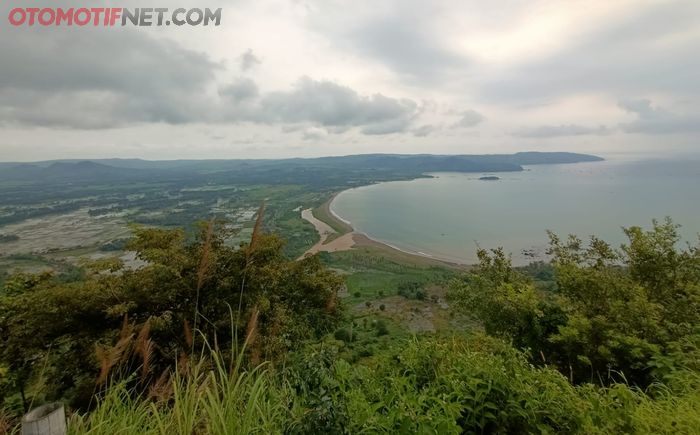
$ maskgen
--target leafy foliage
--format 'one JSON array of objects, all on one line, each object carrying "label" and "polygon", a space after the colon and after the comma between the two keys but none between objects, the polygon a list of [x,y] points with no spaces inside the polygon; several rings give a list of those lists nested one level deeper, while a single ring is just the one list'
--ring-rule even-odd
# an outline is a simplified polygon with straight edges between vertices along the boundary
[{"label": "leafy foliage", "polygon": [[479,251],[480,265],[474,272],[453,282],[451,296],[461,309],[476,313],[483,322],[488,332],[511,338],[518,347],[531,349],[536,360],[555,365],[574,381],[609,383],[620,379],[643,387],[658,379],[654,366],[682,364],[680,360],[669,361],[674,349],[693,347],[698,341],[700,318],[700,252],[696,246],[678,250],[679,238],[676,226],[669,219],[663,223],[655,222],[651,231],[644,231],[638,227],[624,229],[630,241],[618,251],[593,236],[587,246],[573,235],[565,241],[550,233],[556,283],[554,291],[543,291],[535,286],[531,280],[511,267],[510,261],[500,249],[492,252]]},{"label": "leafy foliage", "polygon": [[607,388],[598,388],[591,385],[575,386],[554,369],[531,366],[525,355],[501,341],[483,335],[470,338],[413,339],[386,350],[369,363],[352,365],[336,358],[333,347],[323,346],[308,350],[296,360],[285,378],[296,392],[296,402],[292,412],[291,433],[419,433],[432,434],[513,433],[694,433],[700,420],[699,375],[692,372],[677,373],[684,381],[685,388],[675,391],[665,388],[651,396],[621,383]]},{"label": "leafy foliage", "polygon": [[[586,247],[579,239],[551,237],[552,264],[514,269],[503,250],[479,251],[480,265],[451,283],[451,305],[481,319],[486,334],[473,332],[464,336],[395,338],[396,325],[380,317],[340,325],[341,307],[336,295],[343,281],[323,266],[318,255],[297,262],[286,259],[279,238],[262,234],[259,217],[250,242],[235,248],[225,246],[225,232],[213,224],[204,224],[193,242],[181,231],[137,227],[131,245],[145,265],[130,270],[114,259],[89,263],[84,276],[62,279],[50,273],[7,276],[0,295],[0,392],[10,398],[18,390],[25,402],[69,398],[74,406],[93,404],[70,416],[71,434],[104,433],[188,434],[269,433],[302,434],[397,433],[450,434],[493,433],[696,433],[700,423],[699,251],[693,246],[681,251],[673,222],[655,223],[653,230],[626,229],[630,242],[618,250],[593,237]],[[342,259],[359,271],[362,262],[375,261],[386,273],[403,271],[399,265],[347,254]],[[413,276],[391,282],[414,293],[429,281]],[[9,429],[6,413],[0,413],[0,428]],[[5,407],[19,405],[6,399]],[[435,271],[438,278],[452,276]]]},{"label": "leafy foliage", "polygon": [[342,283],[334,273],[326,270],[316,258],[290,262],[283,254],[283,243],[279,238],[256,231],[251,242],[236,249],[223,244],[223,232],[203,224],[199,237],[194,242],[186,242],[183,231],[136,227],[130,247],[146,265],[137,269],[126,269],[119,260],[104,260],[90,264],[88,276],[83,281],[63,283],[51,274],[11,276],[4,284],[0,298],[0,362],[8,369],[16,388],[24,397],[32,383],[42,384],[42,391],[34,394],[49,399],[68,398],[73,405],[86,406],[96,390],[95,379],[104,381],[110,373],[121,372],[125,377],[138,369],[141,373],[140,385],[148,385],[183,358],[201,347],[191,329],[199,331],[218,349],[248,339],[249,358],[275,360],[306,339],[318,337],[334,328],[341,314],[336,295]]}]

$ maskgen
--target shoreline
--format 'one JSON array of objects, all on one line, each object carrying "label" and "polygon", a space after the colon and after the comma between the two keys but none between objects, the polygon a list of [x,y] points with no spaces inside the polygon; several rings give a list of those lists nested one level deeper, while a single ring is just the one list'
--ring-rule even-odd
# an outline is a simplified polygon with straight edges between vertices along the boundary
[{"label": "shoreline", "polygon": [[338,195],[342,193],[343,191],[332,193],[329,199],[325,201],[322,205],[312,210],[313,217],[323,222],[329,226],[335,231],[336,235],[332,235],[327,238],[324,244],[330,243],[337,238],[356,231],[350,222],[340,217],[332,210],[331,205]]},{"label": "shoreline", "polygon": [[[321,225],[317,225],[311,220],[303,218],[315,226],[321,238],[319,242],[304,253],[302,257],[319,252],[334,252],[365,248],[373,249],[391,258],[401,257],[404,261],[408,258],[410,262],[461,269],[468,269],[475,265],[477,261],[467,262],[454,258],[442,257],[438,254],[434,255],[416,250],[401,248],[379,239],[374,239],[365,233],[357,231],[353,226],[352,222],[338,215],[332,208],[332,203],[341,193],[375,184],[371,183],[366,185],[356,186],[332,193],[330,197],[321,205],[314,209],[304,210],[311,212],[314,219],[332,228],[334,233],[323,235],[324,229]],[[586,160],[573,162],[520,164],[520,172],[529,171],[529,166],[550,165],[567,165],[587,163],[599,163],[607,160],[598,156],[598,160]],[[421,177],[435,178],[435,174],[440,172],[423,173]],[[524,266],[538,259],[530,258],[523,262]],[[410,180],[390,180],[379,183],[398,181],[412,181]],[[507,172],[513,171],[494,171],[488,174]],[[473,174],[486,173],[482,171],[477,171]]]},{"label": "shoreline", "polygon": [[394,260],[424,266],[439,266],[457,269],[467,269],[473,265],[453,260],[439,258],[423,252],[406,250],[380,240],[374,239],[365,233],[357,231],[353,226],[351,222],[341,217],[330,206],[337,196],[344,191],[334,193],[325,203],[315,209],[308,209],[302,210],[302,218],[313,225],[321,238],[317,243],[306,251],[300,258],[322,252],[337,252],[353,250],[361,250],[376,251]]}]

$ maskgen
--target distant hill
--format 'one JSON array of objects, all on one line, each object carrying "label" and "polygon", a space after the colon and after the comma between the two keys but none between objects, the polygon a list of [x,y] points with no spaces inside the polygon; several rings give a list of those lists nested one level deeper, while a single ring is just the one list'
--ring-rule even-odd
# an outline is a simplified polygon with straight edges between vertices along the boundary
[{"label": "distant hill", "polygon": [[513,162],[522,165],[555,164],[563,164],[585,162],[603,161],[604,159],[600,157],[591,155],[562,152],[521,152],[513,155]]},{"label": "distant hill", "polygon": [[145,180],[155,178],[150,170],[122,168],[103,164],[92,161],[81,161],[75,163],[60,161],[47,164],[21,164],[0,169],[0,180],[33,181],[56,182],[75,182]]},{"label": "distant hill", "polygon": [[278,182],[295,180],[300,174],[304,180],[316,174],[323,175],[335,170],[357,171],[365,176],[369,173],[383,174],[388,172],[404,176],[417,175],[428,172],[510,172],[523,170],[522,165],[588,162],[604,160],[598,156],[559,152],[552,153],[540,152],[524,152],[513,154],[474,155],[427,155],[370,154],[333,157],[282,159],[193,160],[152,161],[136,159],[63,160],[20,164],[0,163],[0,180],[8,180],[38,183],[54,183],[165,180],[213,177],[235,181],[250,179],[256,182],[265,182],[279,178]]}]

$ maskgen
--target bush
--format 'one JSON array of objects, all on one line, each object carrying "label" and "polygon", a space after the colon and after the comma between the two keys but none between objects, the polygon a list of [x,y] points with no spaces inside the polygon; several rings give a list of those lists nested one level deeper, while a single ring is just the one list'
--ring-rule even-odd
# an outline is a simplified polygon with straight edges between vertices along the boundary
[{"label": "bush", "polygon": [[[591,385],[575,386],[554,369],[533,367],[524,355],[504,342],[485,336],[467,338],[431,339],[411,339],[386,349],[365,364],[351,365],[337,356],[337,350],[325,343],[293,354],[283,370],[269,372],[260,367],[247,371],[242,368],[242,358],[230,360],[219,354],[186,365],[185,369],[166,378],[147,396],[135,397],[124,381],[114,384],[101,394],[96,407],[90,414],[74,414],[69,421],[69,433],[76,435],[134,433],[169,435],[175,433],[239,434],[249,433],[322,434],[363,433],[427,433],[436,434],[491,433],[696,433],[700,423],[700,377],[697,372],[682,370],[669,375],[669,384],[679,388],[658,385],[647,394],[623,384],[602,388]],[[371,347],[357,351],[360,357],[372,357]]]},{"label": "bush", "polygon": [[[90,262],[83,277],[80,271],[60,278],[51,273],[14,275],[5,279],[0,292],[0,367],[12,381],[12,393],[22,397],[25,406],[46,398],[60,400],[73,408],[85,409],[92,404],[96,379],[101,384],[112,375],[131,376],[131,367],[143,365],[145,382],[138,382],[138,392],[144,393],[160,374],[178,365],[180,353],[201,350],[204,339],[226,349],[230,344],[242,345],[247,337],[251,364],[285,357],[290,350],[310,340],[322,337],[337,329],[342,311],[337,295],[342,286],[342,278],[322,265],[316,256],[294,261],[284,256],[282,239],[255,231],[250,243],[234,248],[224,244],[225,231],[206,224],[197,238],[187,241],[184,231],[137,227],[129,246],[146,265],[137,269],[127,269],[119,259],[107,259]],[[192,329],[199,329],[200,335],[192,335]]]},{"label": "bush", "polygon": [[359,350],[357,354],[359,358],[367,358],[373,356],[374,354],[373,348],[369,346],[365,346],[365,347]]},{"label": "bush", "polygon": [[375,324],[376,336],[381,336],[388,335],[389,333],[386,322],[383,320],[378,320]]},{"label": "bush", "polygon": [[352,341],[353,341],[353,339],[352,335],[348,330],[344,328],[339,328],[341,329],[336,330],[334,334],[335,339],[348,343]]},{"label": "bush", "polygon": [[629,241],[619,252],[603,241],[593,236],[587,246],[573,235],[564,241],[552,233],[550,245],[556,280],[556,292],[541,291],[531,279],[511,267],[510,259],[500,249],[489,252],[479,250],[480,265],[474,271],[453,282],[449,295],[457,307],[477,316],[490,334],[508,337],[519,347],[531,349],[536,361],[551,363],[576,382],[599,382],[605,384],[623,381],[644,388],[658,381],[659,364],[676,369],[687,368],[676,349],[698,341],[697,326],[700,322],[700,246],[688,246],[686,250],[678,250],[680,238],[677,226],[668,220],[664,223],[655,222],[651,231],[644,231],[638,227],[624,229]]},{"label": "bush", "polygon": [[648,395],[620,383],[603,389],[590,385],[575,387],[556,370],[532,367],[525,356],[504,342],[481,335],[467,339],[415,339],[401,343],[375,356],[371,363],[351,365],[343,360],[328,360],[316,390],[324,392],[324,400],[319,400],[315,393],[298,397],[299,415],[323,415],[330,419],[322,422],[325,428],[343,428],[339,433],[437,433],[441,434],[492,433],[695,433],[700,416],[700,378],[694,372],[683,372],[687,384],[685,390],[674,393],[664,388],[654,395]]},{"label": "bush", "polygon": [[125,250],[129,241],[128,239],[119,239],[117,240],[113,240],[106,243],[99,247],[100,251],[107,252],[121,251]]},{"label": "bush", "polygon": [[403,282],[398,285],[398,295],[402,296],[408,299],[425,300],[426,296],[425,292],[422,288],[423,284],[419,282],[412,281],[410,282]]}]

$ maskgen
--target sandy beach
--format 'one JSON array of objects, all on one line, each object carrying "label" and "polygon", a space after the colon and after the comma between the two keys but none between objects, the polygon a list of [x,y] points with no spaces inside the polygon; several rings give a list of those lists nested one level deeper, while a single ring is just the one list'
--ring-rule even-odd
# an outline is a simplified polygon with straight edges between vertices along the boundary
[{"label": "sandy beach", "polygon": [[340,234],[326,223],[316,218],[313,214],[311,209],[306,209],[301,212],[302,218],[314,225],[320,237],[319,241],[302,255],[302,257],[315,254],[319,252],[333,252],[351,250],[355,245],[354,236],[357,234],[353,231],[340,236],[328,242],[330,236]]},{"label": "sandy beach", "polygon": [[364,249],[378,251],[395,260],[406,263],[425,266],[432,266],[437,265],[460,269],[465,269],[469,266],[432,257],[424,254],[404,251],[385,243],[372,239],[365,234],[355,231],[351,224],[335,215],[329,207],[335,195],[320,208],[325,218],[332,221],[333,225],[344,232],[336,231],[332,226],[314,216],[312,209],[302,210],[301,215],[303,219],[314,225],[320,237],[319,241],[304,253],[301,258],[321,252],[337,252],[355,249]]}]

